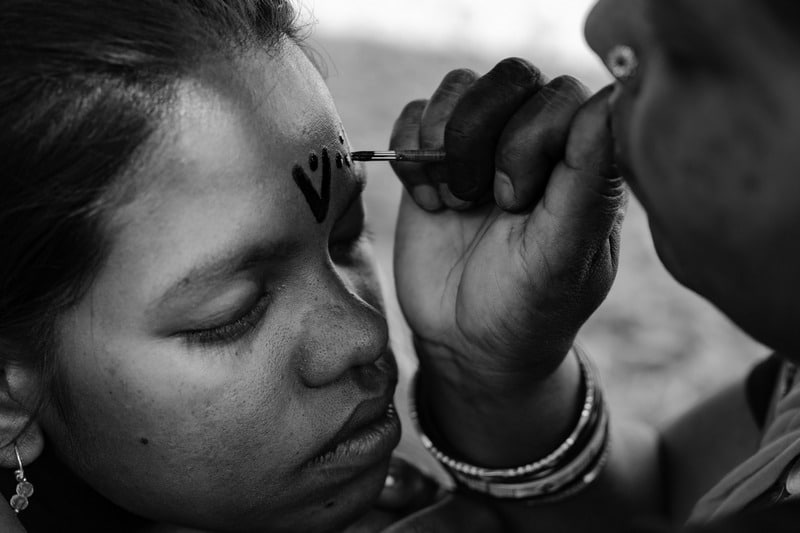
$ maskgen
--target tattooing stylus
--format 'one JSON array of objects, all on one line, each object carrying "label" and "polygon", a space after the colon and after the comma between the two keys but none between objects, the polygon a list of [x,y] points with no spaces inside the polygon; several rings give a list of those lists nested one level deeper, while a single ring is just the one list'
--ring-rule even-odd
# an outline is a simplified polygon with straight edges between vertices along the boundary
[{"label": "tattooing stylus", "polygon": [[446,158],[446,153],[442,150],[400,150],[398,151],[360,151],[352,152],[351,157],[353,161],[385,161],[408,162],[443,162]]}]

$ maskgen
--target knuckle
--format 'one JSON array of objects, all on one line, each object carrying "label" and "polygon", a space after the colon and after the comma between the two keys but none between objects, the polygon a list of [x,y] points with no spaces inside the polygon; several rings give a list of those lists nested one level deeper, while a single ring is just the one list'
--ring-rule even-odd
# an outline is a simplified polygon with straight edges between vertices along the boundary
[{"label": "knuckle", "polygon": [[427,105],[428,101],[425,99],[417,99],[410,102],[405,105],[401,112],[401,118],[415,117],[419,118]]},{"label": "knuckle", "polygon": [[460,68],[448,72],[444,77],[441,85],[456,86],[462,86],[471,84],[478,79],[478,75],[473,70],[465,68]]},{"label": "knuckle", "polygon": [[462,69],[449,72],[440,84],[431,98],[425,111],[424,116],[431,120],[439,121],[447,118],[451,113],[453,108],[464,94],[465,94],[477,79],[477,75],[473,72],[467,69]]},{"label": "knuckle", "polygon": [[504,143],[498,147],[496,155],[496,168],[507,171],[516,167],[521,162],[531,160],[531,150],[527,143]]},{"label": "knuckle", "polygon": [[553,94],[553,96],[564,102],[582,103],[587,100],[589,96],[589,92],[586,86],[574,77],[567,75],[562,75],[551,81],[543,90]]},{"label": "knuckle", "polygon": [[527,60],[517,57],[512,57],[501,60],[486,76],[499,77],[505,82],[523,86],[528,86],[540,84],[543,76],[540,70]]},{"label": "knuckle", "polygon": [[460,143],[469,140],[474,132],[470,129],[469,124],[464,123],[461,121],[451,121],[446,125],[445,132],[445,145],[448,152],[458,153],[462,152]]}]

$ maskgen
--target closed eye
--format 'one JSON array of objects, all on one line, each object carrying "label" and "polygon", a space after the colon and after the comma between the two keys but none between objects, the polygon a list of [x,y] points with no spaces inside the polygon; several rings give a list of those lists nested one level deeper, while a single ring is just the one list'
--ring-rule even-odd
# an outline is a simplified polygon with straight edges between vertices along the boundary
[{"label": "closed eye", "polygon": [[265,315],[271,301],[271,292],[264,292],[258,300],[250,306],[245,308],[233,318],[224,320],[220,323],[197,329],[180,331],[177,335],[185,340],[188,345],[199,345],[203,346],[210,345],[227,344],[232,343],[242,338],[255,329]]}]

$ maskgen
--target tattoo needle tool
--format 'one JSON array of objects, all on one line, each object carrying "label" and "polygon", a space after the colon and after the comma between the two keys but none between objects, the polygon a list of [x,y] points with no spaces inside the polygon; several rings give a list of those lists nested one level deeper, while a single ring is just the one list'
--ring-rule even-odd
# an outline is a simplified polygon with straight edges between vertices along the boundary
[{"label": "tattoo needle tool", "polygon": [[446,153],[442,150],[399,150],[397,151],[356,151],[351,153],[351,157],[353,161],[362,161],[366,162],[373,161],[417,162],[442,162],[446,160]]}]

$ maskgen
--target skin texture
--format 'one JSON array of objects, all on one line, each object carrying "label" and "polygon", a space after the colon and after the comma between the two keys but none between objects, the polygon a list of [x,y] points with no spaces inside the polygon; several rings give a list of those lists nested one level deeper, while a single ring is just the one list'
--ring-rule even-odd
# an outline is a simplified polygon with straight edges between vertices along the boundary
[{"label": "skin texture", "polygon": [[[294,43],[287,43],[278,55],[251,52],[235,63],[209,63],[196,79],[180,84],[174,109],[165,120],[148,160],[131,178],[135,192],[129,202],[110,213],[106,224],[113,239],[111,253],[85,298],[60,321],[60,371],[68,388],[73,414],[66,422],[50,407],[40,421],[49,444],[72,470],[115,503],[158,522],[216,531],[326,531],[340,527],[368,509],[383,485],[391,450],[399,438],[399,426],[392,426],[379,453],[351,455],[320,463],[313,460],[351,418],[382,417],[393,393],[396,377],[379,290],[366,244],[361,239],[364,212],[360,195],[365,179],[351,167],[332,170],[328,216],[315,216],[291,174],[298,164],[318,192],[322,173],[307,167],[310,152],[342,151],[340,121],[318,72]],[[230,327],[236,338],[226,339],[186,333],[232,323],[244,315],[244,326]],[[219,261],[219,267],[208,274],[207,264]]]},{"label": "skin texture", "polygon": [[[575,413],[575,368],[566,348],[614,275],[614,226],[623,202],[603,154],[612,143],[616,166],[647,210],[659,256],[675,277],[722,309],[748,333],[792,358],[799,352],[795,329],[799,319],[796,273],[800,265],[800,198],[796,141],[800,132],[800,76],[796,64],[797,45],[752,0],[669,1],[601,0],[590,16],[586,28],[587,40],[602,59],[618,43],[634,48],[641,62],[636,77],[585,100],[570,82],[537,88],[524,80],[524,69],[502,62],[480,82],[464,71],[449,74],[431,100],[412,102],[399,116],[392,139],[396,148],[445,147],[449,153],[460,153],[453,130],[469,141],[481,136],[495,149],[469,152],[484,159],[461,185],[457,173],[395,167],[409,192],[401,208],[395,263],[400,301],[414,329],[427,389],[437,391],[426,405],[438,430],[460,459],[486,466],[513,466],[538,459],[563,439],[569,413]],[[662,432],[612,416],[611,456],[605,470],[589,490],[563,503],[549,506],[494,505],[504,521],[502,531],[528,531],[533,523],[543,531],[616,531],[655,519],[681,524],[695,500],[758,447],[758,432],[745,406],[743,386],[736,384],[696,407],[684,418]],[[457,204],[437,185],[446,176],[450,193],[473,202],[471,191],[494,190],[494,203]],[[431,282],[426,293],[437,290],[438,300],[412,297],[424,255]],[[581,266],[606,264],[605,275],[591,277]],[[520,96],[516,107],[507,105],[509,94]],[[500,296],[509,286],[517,291],[511,299]],[[708,451],[725,442],[724,454]],[[669,479],[660,470],[668,464]],[[530,92],[518,90],[526,82]]]},{"label": "skin texture", "polygon": [[[575,120],[581,124],[570,132],[568,126],[587,96],[578,81],[562,77],[543,87],[536,69],[519,59],[504,61],[469,87],[464,85],[458,72],[448,75],[430,102],[408,106],[396,123],[392,143],[395,148],[413,148],[424,138],[440,131],[440,143],[448,144],[448,130],[425,121],[426,116],[450,117],[438,107],[454,109],[449,123],[456,122],[471,146],[483,138],[484,144],[496,147],[486,172],[467,179],[486,183],[479,188],[492,190],[492,183],[514,176],[518,184],[513,213],[491,202],[466,210],[426,211],[406,195],[401,205],[395,244],[395,274],[400,304],[416,336],[422,365],[435,373],[437,380],[430,388],[437,391],[438,423],[447,427],[470,426],[475,418],[448,417],[452,405],[439,393],[444,389],[453,394],[453,402],[467,401],[471,409],[485,415],[487,420],[510,405],[526,405],[535,412],[545,407],[548,422],[557,431],[531,449],[529,439],[517,439],[519,451],[494,454],[490,442],[519,429],[501,417],[489,427],[474,426],[471,439],[456,438],[452,445],[468,454],[480,453],[481,465],[510,466],[548,452],[569,432],[573,409],[577,404],[577,366],[573,357],[561,366],[580,326],[603,299],[616,271],[618,231],[626,201],[621,181],[612,173],[610,137],[606,126],[608,108],[603,97],[595,98]],[[532,398],[530,385],[550,376],[557,369],[562,384],[544,387]],[[414,171],[398,163],[395,168],[413,192],[420,186]],[[516,88],[516,113],[511,112],[506,85]],[[456,88],[462,92],[456,107],[437,95],[454,94]],[[468,380],[473,395],[464,399],[459,390]],[[456,172],[461,165],[448,165],[447,171]],[[562,154],[550,159],[548,153]],[[494,388],[504,388],[499,396]]]},{"label": "skin texture", "polygon": [[[790,52],[797,48],[753,1],[678,2],[683,8],[626,0],[604,0],[598,3],[586,26],[588,42],[599,56],[604,58],[613,44],[626,43],[636,50],[640,63],[638,76],[621,86],[614,100],[614,129],[618,150],[618,162],[633,191],[646,207],[657,251],[664,264],[679,281],[710,300],[748,332],[771,347],[791,353],[798,350],[793,328],[800,316],[795,296],[796,274],[800,259],[795,243],[800,242],[800,185],[795,177],[798,159],[795,140],[800,130],[800,108],[795,104],[800,75]],[[676,42],[685,37],[680,28],[656,26],[660,12],[680,19],[693,18],[700,29],[710,32],[716,21],[724,20],[728,29],[714,32],[717,56],[697,55],[696,64],[687,66],[680,58],[686,53]]]},{"label": "skin texture", "polygon": [[[704,53],[694,77],[665,60],[663,35],[652,31],[652,2],[602,1],[587,24],[587,37],[601,56],[614,44],[628,42],[641,55],[641,73],[612,96],[610,89],[590,99],[573,79],[546,82],[531,66],[518,60],[504,61],[484,77],[463,71],[447,77],[431,101],[411,103],[398,120],[392,140],[393,148],[440,148],[477,159],[467,175],[452,168],[424,171],[395,167],[411,193],[404,198],[398,223],[396,270],[401,303],[415,334],[426,386],[438,392],[430,408],[437,426],[463,459],[488,466],[510,466],[538,459],[563,438],[578,403],[576,365],[566,352],[583,322],[601,302],[613,279],[625,191],[612,165],[611,151],[650,214],[659,254],[676,277],[717,304],[749,332],[776,348],[793,349],[797,225],[795,201],[796,73],[780,33],[743,0],[688,4],[691,21],[710,29],[722,12],[729,31],[714,33],[717,51],[730,60],[716,65]],[[294,55],[244,60],[235,73],[210,67],[201,83],[184,86],[172,129],[164,131],[177,148],[142,175],[137,196],[108,222],[115,235],[115,250],[85,302],[62,322],[65,357],[62,369],[76,401],[75,424],[66,424],[50,411],[41,424],[57,450],[75,470],[118,503],[161,520],[221,529],[232,526],[280,530],[279,519],[307,531],[335,526],[365,509],[380,487],[386,467],[317,469],[300,468],[341,425],[359,402],[391,389],[393,372],[385,352],[385,326],[365,270],[332,260],[327,253],[347,204],[345,189],[358,187],[350,171],[332,178],[330,215],[312,207],[325,196],[310,165],[305,169],[318,197],[297,188],[291,169],[307,164],[309,152],[338,146],[339,122],[302,59],[295,48]],[[494,505],[504,523],[488,525],[486,508],[452,498],[392,531],[440,530],[442,524],[480,524],[480,530],[567,530],[618,531],[643,514],[681,520],[659,469],[660,436],[651,429],[614,419],[611,458],[601,477],[587,492],[556,506]],[[289,246],[231,277],[231,285],[209,287],[189,302],[153,307],[157,297],[211,253],[209,245],[283,239]],[[190,349],[175,336],[234,302],[255,300],[266,289],[271,298],[259,326],[233,346]],[[667,450],[674,464],[698,456],[696,442],[734,442],[728,427],[749,428],[740,408],[728,418],[718,412],[741,403],[720,400],[695,412],[696,431],[674,431]],[[749,452],[741,449],[706,460],[708,471],[725,471]],[[697,474],[698,481],[672,479],[674,486],[701,494],[713,480]],[[675,10],[678,2],[660,2],[661,10]]]}]

